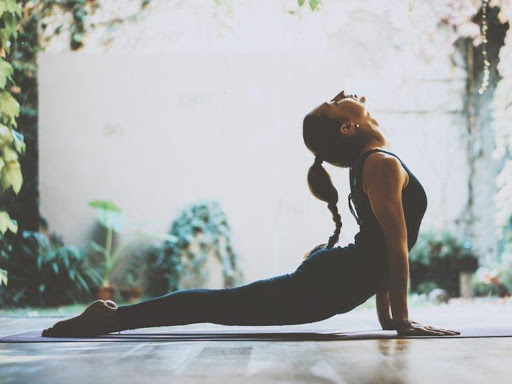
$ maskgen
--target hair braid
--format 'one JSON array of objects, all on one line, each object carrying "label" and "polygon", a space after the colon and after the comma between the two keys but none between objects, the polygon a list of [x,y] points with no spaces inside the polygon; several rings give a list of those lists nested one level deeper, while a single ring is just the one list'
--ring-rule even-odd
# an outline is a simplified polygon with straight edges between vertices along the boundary
[{"label": "hair braid", "polygon": [[332,182],[331,178],[321,164],[322,160],[317,157],[313,165],[309,168],[307,178],[309,188],[312,194],[317,198],[328,203],[328,208],[332,214],[333,220],[335,223],[335,231],[326,244],[320,244],[304,255],[304,259],[308,257],[317,250],[325,248],[325,249],[332,248],[338,241],[342,225],[341,216],[338,211],[337,205],[338,199],[338,193]]},{"label": "hair braid", "polygon": [[328,203],[328,207],[331,212],[333,217],[333,221],[335,222],[335,230],[332,236],[331,235],[327,244],[326,248],[331,248],[338,242],[341,229],[342,225],[341,216],[338,211],[337,204]]}]

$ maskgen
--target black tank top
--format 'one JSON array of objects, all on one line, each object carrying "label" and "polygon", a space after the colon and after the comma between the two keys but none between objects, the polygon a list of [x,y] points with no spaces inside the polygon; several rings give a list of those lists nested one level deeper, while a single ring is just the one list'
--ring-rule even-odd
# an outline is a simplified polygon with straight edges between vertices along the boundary
[{"label": "black tank top", "polygon": [[[416,242],[421,222],[427,207],[427,197],[424,188],[416,177],[398,156],[386,150],[375,148],[361,154],[349,171],[350,181],[349,207],[351,212],[360,226],[360,230],[355,236],[355,244],[360,247],[369,249],[374,256],[379,258],[381,262],[386,262],[386,245],[384,235],[379,223],[372,210],[367,194],[363,192],[362,175],[362,171],[366,158],[372,153],[378,151],[384,152],[394,156],[399,160],[409,176],[409,181],[406,187],[402,191],[402,201],[407,230],[407,237],[409,252]],[[351,204],[351,200],[355,208],[356,215]],[[385,285],[387,288],[387,278]]]}]

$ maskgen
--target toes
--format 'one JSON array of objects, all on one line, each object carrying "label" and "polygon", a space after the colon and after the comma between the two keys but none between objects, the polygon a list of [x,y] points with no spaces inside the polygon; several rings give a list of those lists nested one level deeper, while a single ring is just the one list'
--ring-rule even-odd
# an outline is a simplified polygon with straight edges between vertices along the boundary
[{"label": "toes", "polygon": [[55,335],[55,329],[53,327],[49,327],[49,328],[43,330],[42,332],[42,336],[47,337],[51,337]]}]

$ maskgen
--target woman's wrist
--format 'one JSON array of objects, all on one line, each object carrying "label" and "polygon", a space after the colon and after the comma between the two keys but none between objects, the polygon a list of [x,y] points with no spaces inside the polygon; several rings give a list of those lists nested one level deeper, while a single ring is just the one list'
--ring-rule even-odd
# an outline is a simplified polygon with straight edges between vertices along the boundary
[{"label": "woman's wrist", "polygon": [[398,320],[393,320],[394,325],[397,330],[402,329],[407,329],[412,327],[412,324],[410,320],[408,319],[402,319]]},{"label": "woman's wrist", "polygon": [[390,317],[382,317],[384,318],[379,318],[379,322],[383,330],[393,330],[395,329],[393,319]]}]

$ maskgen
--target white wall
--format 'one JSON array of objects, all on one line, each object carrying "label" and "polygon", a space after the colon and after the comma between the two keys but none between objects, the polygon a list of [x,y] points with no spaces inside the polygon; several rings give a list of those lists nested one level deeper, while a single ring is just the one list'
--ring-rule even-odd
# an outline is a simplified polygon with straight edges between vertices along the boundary
[{"label": "white wall", "polygon": [[[40,103],[40,184],[42,213],[47,216],[53,229],[61,232],[68,243],[83,244],[90,234],[95,215],[86,202],[99,198],[111,199],[119,204],[132,224],[147,225],[147,229],[165,231],[184,205],[202,198],[218,198],[232,225],[235,245],[241,255],[247,281],[295,270],[306,250],[328,239],[335,227],[325,204],[311,197],[306,182],[306,171],[314,159],[303,144],[301,124],[304,114],[342,89],[368,97],[367,105],[389,135],[394,150],[422,182],[427,192],[429,204],[423,227],[449,224],[463,209],[467,193],[462,96],[464,89],[464,74],[452,66],[446,32],[441,28],[426,42],[421,29],[414,30],[390,10],[400,7],[400,1],[385,5],[380,2],[331,2],[331,12],[296,17],[281,11],[293,4],[288,0],[260,10],[250,0],[235,9],[232,23],[236,28],[223,39],[213,40],[209,34],[198,34],[195,20],[210,17],[209,10],[183,4],[152,9],[138,22],[125,27],[105,46],[99,32],[92,33],[83,51],[69,54],[58,38],[39,59]],[[347,207],[348,171],[326,165],[338,187],[343,224],[340,245],[351,243],[358,228]],[[170,25],[181,33],[165,32],[164,19]],[[129,230],[122,241],[132,239]],[[257,24],[256,20],[266,20],[268,25]],[[419,10],[424,17],[428,10]]]}]

